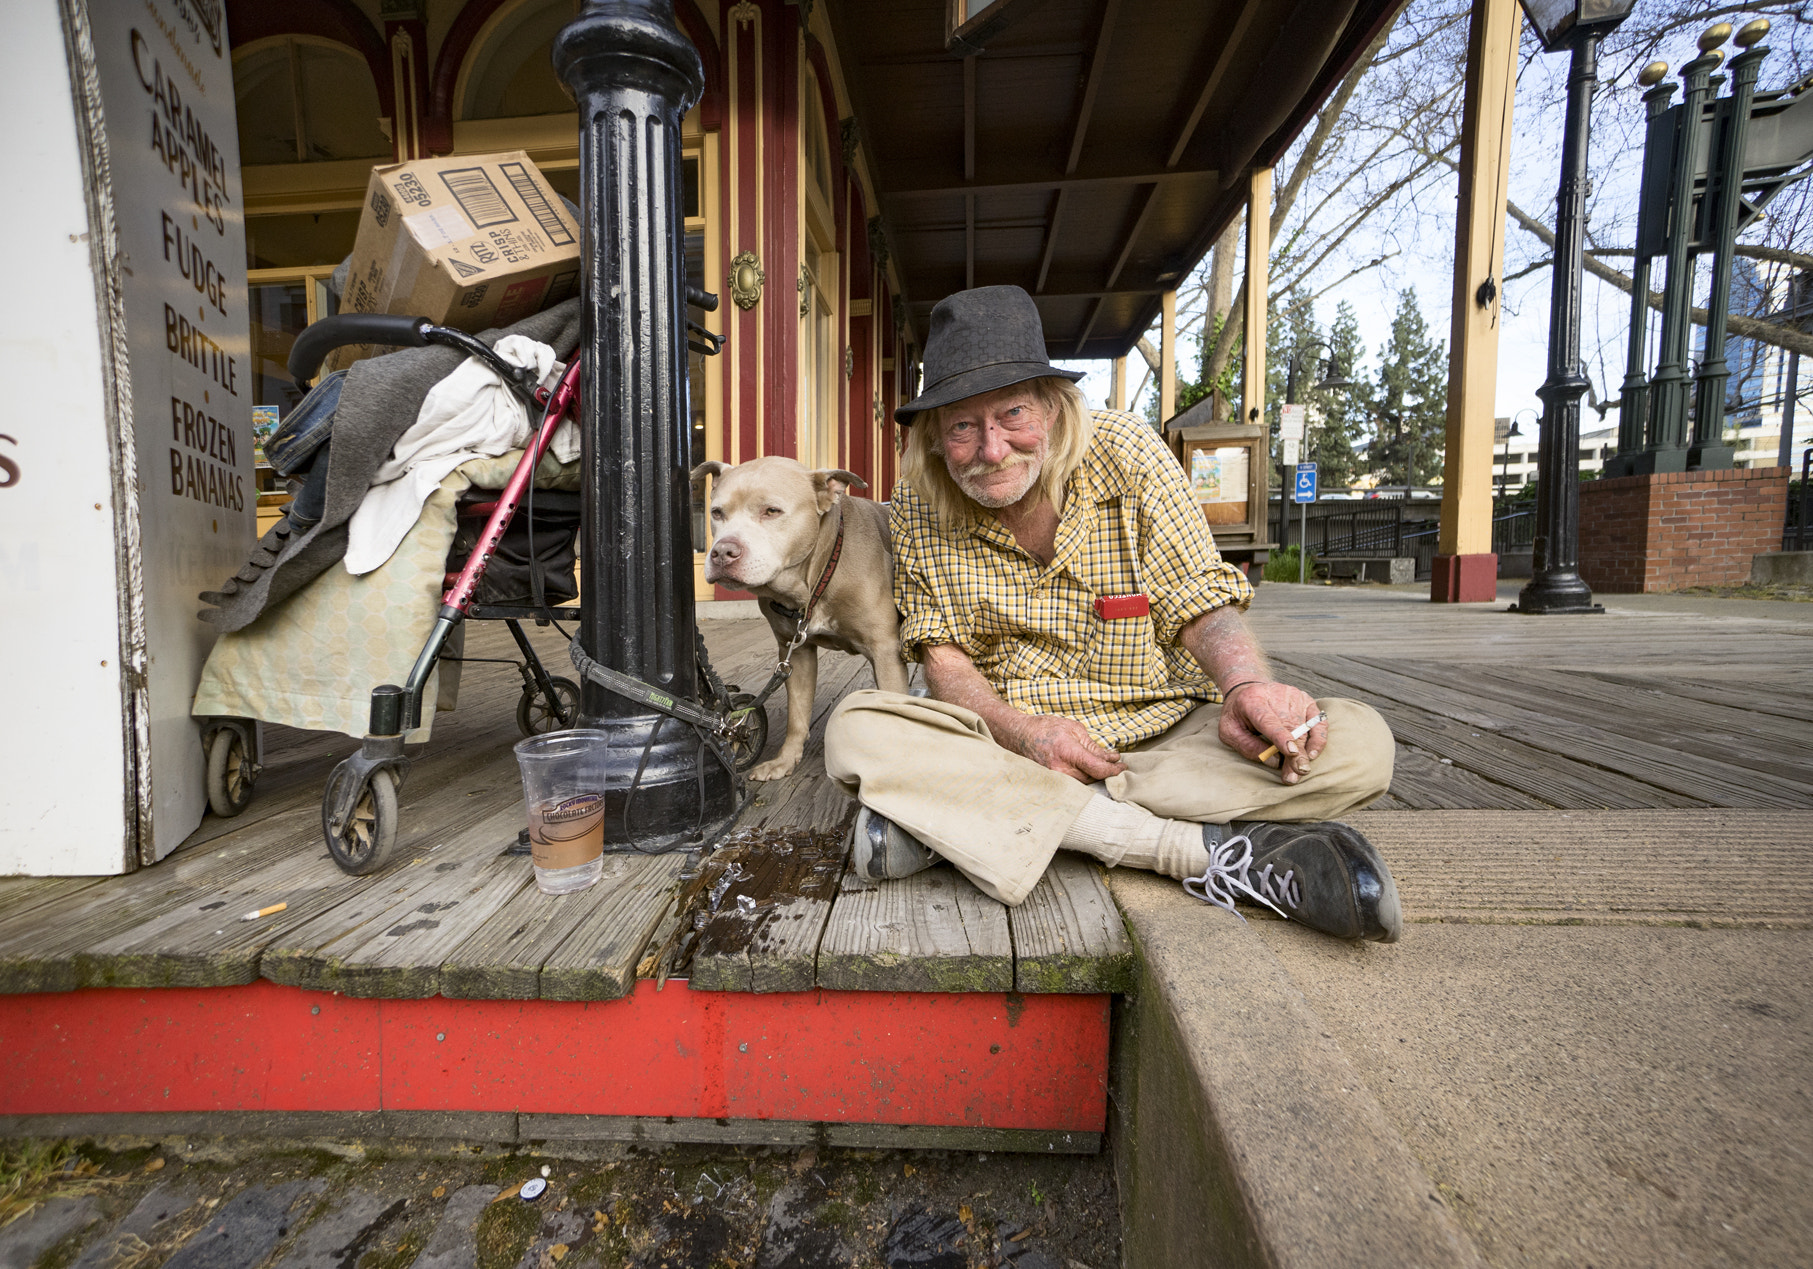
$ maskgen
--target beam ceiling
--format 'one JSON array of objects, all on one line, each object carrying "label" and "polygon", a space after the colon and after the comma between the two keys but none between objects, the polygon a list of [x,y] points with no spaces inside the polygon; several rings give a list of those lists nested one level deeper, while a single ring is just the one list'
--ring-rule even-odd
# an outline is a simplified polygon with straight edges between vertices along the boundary
[{"label": "beam ceiling", "polygon": [[964,28],[948,30],[948,0],[826,0],[912,325],[922,340],[935,301],[961,287],[1014,282],[1035,294],[1053,357],[1125,356],[1158,313],[1160,293],[1188,274],[1243,203],[1248,171],[1273,164],[1402,0],[1000,0]]}]

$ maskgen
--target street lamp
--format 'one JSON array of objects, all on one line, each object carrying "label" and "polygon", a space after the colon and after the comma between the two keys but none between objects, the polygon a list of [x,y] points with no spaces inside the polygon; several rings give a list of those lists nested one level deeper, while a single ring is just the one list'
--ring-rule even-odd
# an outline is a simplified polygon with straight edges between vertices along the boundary
[{"label": "street lamp", "polygon": [[1510,440],[1523,436],[1518,420],[1524,412],[1534,414],[1534,410],[1525,410],[1514,417],[1507,432],[1501,457],[1498,487],[1498,497],[1502,500],[1505,495],[1505,489],[1508,478],[1508,464]]},{"label": "street lamp", "polygon": [[1580,401],[1588,386],[1579,357],[1585,202],[1591,107],[1599,43],[1629,15],[1635,0],[1522,0],[1522,4],[1546,51],[1570,50],[1571,60],[1553,257],[1547,380],[1537,392],[1545,405],[1538,451],[1537,515],[1532,577],[1511,609],[1525,613],[1602,612],[1578,571],[1578,448]]}]

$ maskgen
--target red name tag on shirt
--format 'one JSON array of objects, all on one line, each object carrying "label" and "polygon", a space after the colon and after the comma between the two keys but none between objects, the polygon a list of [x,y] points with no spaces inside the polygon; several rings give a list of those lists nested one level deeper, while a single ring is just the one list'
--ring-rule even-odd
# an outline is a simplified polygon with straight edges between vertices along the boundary
[{"label": "red name tag on shirt", "polygon": [[1107,620],[1134,618],[1148,615],[1150,611],[1149,599],[1144,593],[1100,597],[1094,600],[1094,610],[1098,617]]}]

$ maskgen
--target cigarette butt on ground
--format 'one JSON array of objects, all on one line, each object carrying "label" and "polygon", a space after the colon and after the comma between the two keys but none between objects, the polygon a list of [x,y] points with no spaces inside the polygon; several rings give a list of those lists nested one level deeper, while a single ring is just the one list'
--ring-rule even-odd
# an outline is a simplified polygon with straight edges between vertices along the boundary
[{"label": "cigarette butt on ground", "polygon": [[274,905],[268,906],[246,914],[240,920],[245,921],[251,921],[286,910],[288,902],[281,902]]},{"label": "cigarette butt on ground", "polygon": [[[1326,719],[1326,713],[1319,713],[1317,717],[1302,724],[1292,730],[1291,735],[1293,739],[1300,739],[1309,733],[1317,725]],[[1256,761],[1265,764],[1280,753],[1278,746],[1272,745],[1258,755]]]}]

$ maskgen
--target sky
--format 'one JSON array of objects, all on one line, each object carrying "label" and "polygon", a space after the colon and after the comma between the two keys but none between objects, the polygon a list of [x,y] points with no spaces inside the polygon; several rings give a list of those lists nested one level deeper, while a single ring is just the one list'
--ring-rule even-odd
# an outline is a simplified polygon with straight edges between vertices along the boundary
[{"label": "sky", "polygon": [[[1371,373],[1404,288],[1414,286],[1431,335],[1446,342],[1452,286],[1454,176],[1447,176],[1418,239],[1431,249],[1399,252],[1387,265],[1343,282],[1317,301],[1316,315],[1325,330],[1341,301],[1351,303],[1358,317]],[[1630,246],[1642,154],[1637,67],[1610,57],[1603,59],[1589,163],[1592,179],[1588,236],[1603,247]],[[1569,58],[1565,53],[1542,54],[1526,39],[1524,68],[1514,109],[1510,199],[1531,215],[1552,224],[1560,162],[1562,111]],[[1525,435],[1533,435],[1542,406],[1535,394],[1546,376],[1551,271],[1544,268],[1505,284],[1501,310],[1495,414],[1519,418]],[[1630,299],[1612,286],[1588,275],[1583,282],[1582,353],[1599,396],[1615,398],[1623,374]],[[1322,286],[1356,262],[1384,254],[1387,216],[1350,237],[1343,254],[1323,270]],[[1512,274],[1548,252],[1526,231],[1507,219],[1505,274]],[[1091,400],[1106,400],[1109,387],[1108,362],[1065,362],[1090,373],[1081,386]],[[1659,55],[1672,65],[1671,77],[1696,53],[1691,30],[1663,47]],[[1763,65],[1761,88],[1780,88],[1788,75],[1790,58],[1777,54]],[[1583,405],[1582,431],[1617,424],[1615,409],[1602,420]],[[1184,372],[1194,371],[1194,339],[1179,343]],[[1704,303],[1708,271],[1702,263],[1695,303]],[[1144,367],[1136,352],[1128,365],[1135,386]],[[1780,211],[1791,200],[1786,192],[1775,208]],[[1764,225],[1744,237],[1757,240]],[[1662,283],[1659,266],[1652,284]]]}]

